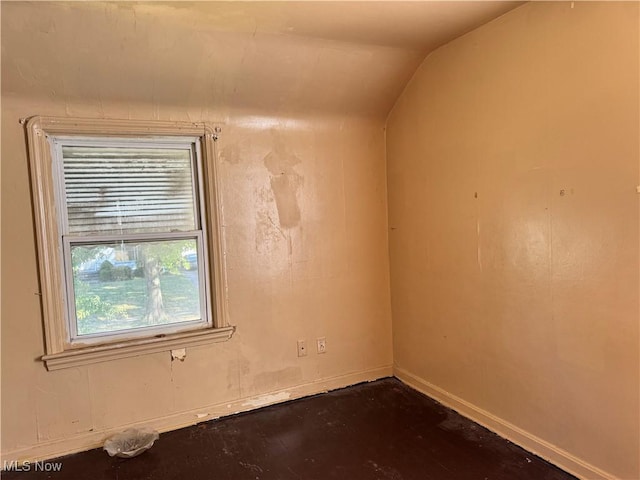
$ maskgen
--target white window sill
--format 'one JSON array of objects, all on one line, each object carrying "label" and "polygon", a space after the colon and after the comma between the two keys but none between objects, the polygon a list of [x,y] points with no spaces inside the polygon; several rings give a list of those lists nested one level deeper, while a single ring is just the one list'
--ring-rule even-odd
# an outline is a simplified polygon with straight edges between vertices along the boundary
[{"label": "white window sill", "polygon": [[146,338],[111,344],[81,348],[43,356],[42,359],[49,371],[80,366],[95,363],[159,352],[226,341],[230,339],[235,331],[235,326],[171,334],[161,337]]}]

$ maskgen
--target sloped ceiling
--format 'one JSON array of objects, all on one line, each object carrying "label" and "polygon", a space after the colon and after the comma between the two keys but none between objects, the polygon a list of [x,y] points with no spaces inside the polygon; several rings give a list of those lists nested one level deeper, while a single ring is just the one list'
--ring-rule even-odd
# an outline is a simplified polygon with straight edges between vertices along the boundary
[{"label": "sloped ceiling", "polygon": [[67,102],[131,102],[213,109],[231,108],[287,115],[306,113],[340,113],[385,117],[416,68],[430,51],[517,6],[522,2],[341,2],[307,1],[301,2],[75,2],[54,3],[30,2],[2,2],[2,94],[24,95],[60,99]]}]

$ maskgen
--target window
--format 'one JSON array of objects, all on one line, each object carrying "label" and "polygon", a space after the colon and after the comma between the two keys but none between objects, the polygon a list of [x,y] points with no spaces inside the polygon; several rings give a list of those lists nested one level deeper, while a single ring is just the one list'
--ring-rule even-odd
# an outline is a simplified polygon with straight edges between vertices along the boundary
[{"label": "window", "polygon": [[215,131],[203,125],[191,124],[35,117],[27,125],[38,242],[46,347],[43,358],[49,370],[229,339],[234,331],[225,318],[223,278],[214,154]]}]

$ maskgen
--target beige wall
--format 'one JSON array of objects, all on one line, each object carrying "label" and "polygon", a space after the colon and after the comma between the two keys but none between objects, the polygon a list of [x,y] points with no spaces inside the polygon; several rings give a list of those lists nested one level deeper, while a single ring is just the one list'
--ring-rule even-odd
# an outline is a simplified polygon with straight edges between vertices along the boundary
[{"label": "beige wall", "polygon": [[[420,58],[419,52],[391,47],[283,35],[257,27],[251,12],[258,6],[195,4],[184,10],[178,3],[2,2],[2,451],[3,459],[42,458],[96,446],[109,434],[131,424],[147,424],[165,430],[268,403],[391,374],[392,350],[387,240],[384,117]],[[37,359],[44,353],[35,243],[24,130],[18,119],[34,115],[212,122],[223,127],[217,147],[222,200],[229,322],[238,328],[229,342],[188,349],[185,362],[171,362],[167,352],[51,372]],[[298,359],[296,340],[306,338],[310,355]],[[284,19],[279,4],[266,5],[260,12]],[[316,354],[315,339],[326,336],[327,354]],[[286,181],[273,181],[284,173]]]},{"label": "beige wall", "polygon": [[[594,467],[626,480],[639,479],[639,218],[637,186],[639,182],[639,3],[564,2],[527,4],[435,51],[420,67],[388,118],[387,147],[394,357],[397,373],[413,384],[514,437],[590,478],[599,478]],[[580,471],[579,461],[592,465]]]},{"label": "beige wall", "polygon": [[[24,130],[17,120],[33,114],[88,116],[92,107],[65,103],[56,98],[31,100],[4,96],[2,106],[2,448],[4,459],[49,456],[97,445],[109,432],[140,423],[167,429],[275,401],[391,374],[391,334],[387,259],[384,142],[382,122],[346,117],[268,118],[229,112],[218,118],[201,117],[199,111],[165,110],[160,119],[226,122],[218,144],[223,203],[230,321],[238,330],[229,342],[187,349],[187,360],[171,362],[169,352],[50,372],[38,360],[44,351],[28,173]],[[274,164],[289,175],[289,183],[271,182]],[[308,357],[297,358],[296,340],[306,338],[310,351]],[[316,355],[315,338],[327,337],[327,354]],[[151,118],[153,105],[131,111],[133,117]],[[113,105],[107,116],[120,119],[131,114]]]}]

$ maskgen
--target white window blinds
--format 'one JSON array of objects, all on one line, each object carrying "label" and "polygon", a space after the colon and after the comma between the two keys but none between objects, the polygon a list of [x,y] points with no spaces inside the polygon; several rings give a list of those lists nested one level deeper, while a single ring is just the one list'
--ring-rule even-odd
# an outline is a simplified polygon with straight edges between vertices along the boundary
[{"label": "white window blinds", "polygon": [[192,231],[199,229],[194,180],[193,152],[191,148],[106,147],[82,146],[62,146],[62,159],[68,230],[69,234],[78,236]]}]

